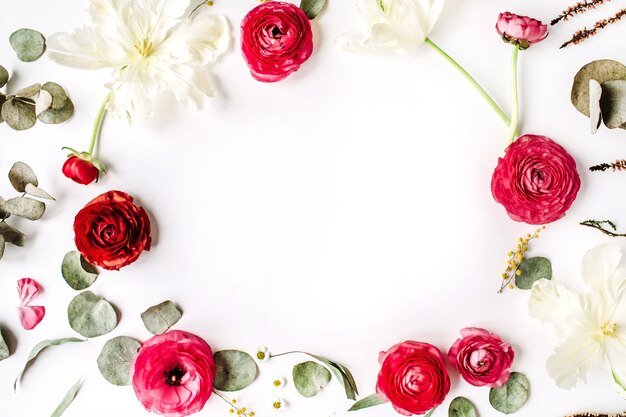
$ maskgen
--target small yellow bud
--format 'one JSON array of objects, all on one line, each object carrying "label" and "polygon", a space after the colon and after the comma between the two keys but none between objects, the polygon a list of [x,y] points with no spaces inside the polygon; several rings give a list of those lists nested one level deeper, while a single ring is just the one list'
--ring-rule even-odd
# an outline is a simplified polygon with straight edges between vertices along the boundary
[{"label": "small yellow bud", "polygon": [[247,410],[247,408],[246,407],[242,407],[241,410],[241,412],[245,413]]},{"label": "small yellow bud", "polygon": [[236,404],[237,402],[237,400],[236,399],[232,399],[231,402],[232,404]]},{"label": "small yellow bud", "polygon": [[229,413],[234,414],[235,412],[235,410],[234,409],[230,409],[229,412]]},{"label": "small yellow bud", "polygon": [[515,273],[518,277],[519,276],[522,274],[522,271],[518,269],[518,271],[517,269]]},{"label": "small yellow bud", "polygon": [[523,249],[523,252],[527,252],[528,250],[528,246],[525,246],[521,249]]},{"label": "small yellow bud", "polygon": [[507,254],[507,256],[511,257],[512,255],[513,257],[513,252],[511,251],[510,250]]},{"label": "small yellow bud", "polygon": [[538,239],[539,237],[538,233],[537,235],[536,233],[534,236],[535,239]]},{"label": "small yellow bud", "polygon": [[514,289],[514,285],[513,284],[509,284],[509,288],[512,289]]}]

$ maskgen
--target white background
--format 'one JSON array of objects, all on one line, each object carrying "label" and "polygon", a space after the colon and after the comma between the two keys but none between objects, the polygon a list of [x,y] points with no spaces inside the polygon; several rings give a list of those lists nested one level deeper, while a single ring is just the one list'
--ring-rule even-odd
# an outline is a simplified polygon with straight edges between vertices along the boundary
[{"label": "white background", "polygon": [[[251,0],[217,0],[208,12],[225,13],[233,28],[233,46],[212,70],[220,95],[206,112],[185,111],[168,97],[158,101],[155,117],[139,127],[108,119],[100,152],[111,171],[98,185],[79,186],[62,177],[63,145],[86,149],[95,112],[104,97],[108,71],[86,72],[57,66],[44,57],[34,63],[19,63],[7,42],[11,32],[29,26],[47,35],[87,24],[86,1],[0,0],[0,62],[14,75],[10,88],[53,80],[66,87],[76,106],[75,118],[60,126],[39,125],[23,133],[0,125],[0,195],[9,198],[13,192],[5,176],[13,162],[23,159],[37,171],[41,187],[58,197],[40,222],[17,221],[30,238],[25,248],[8,247],[0,266],[0,324],[18,340],[15,354],[0,364],[0,417],[36,417],[50,415],[69,387],[82,375],[85,382],[66,416],[147,416],[130,388],[110,386],[97,371],[96,358],[107,339],[119,335],[149,338],[138,315],[148,307],[169,298],[181,306],[185,314],[176,327],[204,336],[214,349],[237,348],[251,351],[264,344],[276,353],[297,348],[330,357],[351,367],[364,397],[374,392],[378,352],[406,339],[428,341],[447,351],[463,326],[484,326],[513,344],[517,354],[514,369],[529,375],[533,396],[518,417],[561,416],[578,411],[622,411],[626,406],[613,390],[607,373],[590,376],[588,383],[568,392],[556,388],[543,367],[555,345],[553,330],[528,316],[527,293],[518,290],[496,295],[508,250],[534,227],[512,222],[490,195],[490,175],[505,146],[507,129],[462,78],[426,45],[414,56],[376,58],[338,51],[332,39],[359,26],[352,0],[334,0],[314,23],[316,51],[298,73],[275,85],[253,81],[238,51],[238,23],[256,3]],[[613,13],[619,1],[555,28],[546,41],[521,54],[522,132],[548,135],[566,147],[577,160],[582,178],[580,195],[565,219],[549,226],[530,253],[552,259],[555,280],[578,287],[580,262],[587,249],[611,239],[577,223],[588,218],[612,218],[626,230],[625,173],[588,173],[587,166],[625,157],[625,132],[603,129],[592,138],[586,119],[569,102],[572,77],[583,64],[598,58],[625,59],[626,22],[615,25],[582,45],[557,49],[577,28]],[[76,294],[59,275],[62,256],[73,247],[73,216],[93,197],[112,188],[130,192],[149,211],[154,229],[154,248],[120,273],[104,271],[91,289],[111,301],[121,313],[119,326],[110,334],[84,343],[53,348],[42,354],[14,395],[11,385],[32,346],[43,339],[76,336],[67,323],[66,306]],[[431,38],[467,66],[505,108],[510,109],[509,61],[511,48],[501,42],[493,27],[499,12],[505,9],[549,21],[571,1],[450,0]],[[292,385],[277,394],[269,382],[276,376],[289,376],[292,365],[304,357],[285,357],[262,364],[260,380],[236,396],[259,416],[268,416],[273,397],[281,396],[291,403],[289,414],[300,417],[344,416],[350,405],[335,379],[316,399],[300,399]],[[36,302],[47,306],[46,318],[34,331],[22,331],[17,318],[15,280],[29,276],[41,281],[46,291]],[[446,416],[449,401],[458,394],[472,399],[482,416],[497,415],[488,404],[488,389],[472,387],[453,374],[452,392],[435,416]],[[227,416],[227,405],[213,397],[200,415]],[[359,414],[380,417],[397,415],[386,404]]]}]

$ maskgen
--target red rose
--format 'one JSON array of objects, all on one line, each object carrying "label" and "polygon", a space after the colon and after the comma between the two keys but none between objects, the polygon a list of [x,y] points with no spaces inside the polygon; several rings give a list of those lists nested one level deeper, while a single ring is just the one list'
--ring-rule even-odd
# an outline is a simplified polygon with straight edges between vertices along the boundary
[{"label": "red rose", "polygon": [[449,360],[467,382],[475,386],[500,387],[508,381],[510,374],[509,370],[514,359],[514,352],[511,346],[505,343],[496,335],[492,334],[486,330],[478,328],[466,328],[460,331],[462,338],[458,339],[450,349],[448,356]]},{"label": "red rose", "polygon": [[150,221],[144,209],[133,204],[133,197],[120,191],[110,191],[99,196],[86,205],[77,215],[74,222],[75,242],[78,250],[88,262],[109,270],[117,270],[136,261],[143,250],[149,251],[151,244],[151,236]]},{"label": "red rose", "polygon": [[97,179],[99,175],[99,170],[89,161],[81,158],[75,155],[71,155],[65,162],[62,169],[63,174],[68,178],[82,185],[88,185]]},{"label": "red rose", "polygon": [[498,164],[493,174],[491,187],[493,196],[496,201],[504,206],[511,219],[531,224],[546,224],[557,220],[563,217],[574,201],[580,188],[580,180],[574,159],[569,155],[565,149],[547,137],[532,135],[525,135],[516,140],[506,149],[504,158],[499,158]]},{"label": "red rose", "polygon": [[202,339],[192,334],[183,331],[173,330],[161,335],[154,336],[143,344],[131,365],[132,383],[136,396],[147,410],[167,417],[183,417],[200,411],[212,394],[212,386],[216,371],[216,367],[210,346]]},{"label": "red rose", "polygon": [[426,343],[408,341],[394,346],[386,352],[381,352],[379,359],[381,365],[376,388],[377,394],[382,400],[391,402],[395,410],[403,415],[423,414],[431,410],[443,402],[450,389],[450,379],[445,367],[444,356],[438,348]]},{"label": "red rose", "polygon": [[259,81],[266,82],[275,82],[286,78],[289,74],[298,70],[301,64],[305,62],[311,56],[313,49],[313,37],[310,23],[305,13],[298,7],[290,3],[278,1],[269,1],[256,7],[245,16],[241,24],[241,39],[243,56],[254,78]]}]

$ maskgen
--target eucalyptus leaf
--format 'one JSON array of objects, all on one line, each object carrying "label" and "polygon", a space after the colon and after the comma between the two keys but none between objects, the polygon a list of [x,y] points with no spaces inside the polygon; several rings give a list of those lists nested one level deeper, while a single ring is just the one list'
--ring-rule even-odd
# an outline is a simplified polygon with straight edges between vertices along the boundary
[{"label": "eucalyptus leaf", "polygon": [[47,82],[42,85],[42,90],[47,91],[52,97],[52,103],[51,108],[54,110],[58,110],[64,108],[68,100],[67,94],[64,88],[58,84],[53,82]]},{"label": "eucalyptus leaf", "polygon": [[2,111],[1,111],[4,104],[5,104],[7,100],[6,96],[0,93],[0,124],[4,122],[4,118],[2,116]]},{"label": "eucalyptus leaf", "polygon": [[323,8],[326,3],[326,0],[301,0],[300,9],[302,9],[310,20],[313,20],[320,12]]},{"label": "eucalyptus leaf", "polygon": [[[0,236],[0,258],[1,260],[4,254],[6,242],[5,238],[1,235]],[[0,338],[1,340],[1,336],[0,334]],[[0,345],[0,349],[1,351],[1,347]],[[2,360],[1,358],[0,360]]]},{"label": "eucalyptus leaf", "polygon": [[45,340],[35,345],[29,354],[26,362],[23,369],[18,375],[14,383],[14,390],[16,390],[17,385],[29,367],[32,363],[44,349],[54,346],[59,346],[67,343],[71,343],[84,342],[85,340],[77,338],[72,337],[70,338],[64,338],[48,340]]},{"label": "eucalyptus leaf", "polygon": [[595,80],[589,80],[589,103],[590,113],[591,133],[594,134],[596,133],[602,121],[602,115],[600,102],[602,95],[602,85]]},{"label": "eucalyptus leaf", "polygon": [[294,366],[292,374],[295,387],[302,396],[309,398],[316,396],[331,380],[331,374],[324,366],[312,361],[308,361]]},{"label": "eucalyptus leaf", "polygon": [[40,92],[42,86],[38,83],[26,87],[19,90],[12,94],[16,97],[24,98],[28,98],[32,97],[36,95]]},{"label": "eucalyptus leaf", "polygon": [[0,112],[7,125],[13,129],[19,131],[25,130],[31,128],[36,122],[37,118],[34,105],[28,104],[17,98],[11,98],[4,103]]},{"label": "eucalyptus leaf", "polygon": [[520,263],[518,268],[522,275],[517,275],[515,279],[515,284],[519,289],[530,290],[536,281],[544,278],[550,280],[552,279],[552,268],[551,263],[546,257],[536,257],[532,258],[529,258]]},{"label": "eucalyptus leaf", "polygon": [[74,400],[79,390],[82,383],[82,377],[70,388],[64,397],[61,402],[54,411],[50,417],[60,417]]},{"label": "eucalyptus leaf", "polygon": [[475,408],[471,401],[463,397],[457,397],[453,399],[449,407],[448,416],[451,417],[477,417],[477,413]]},{"label": "eucalyptus leaf", "polygon": [[242,390],[251,384],[256,378],[258,374],[258,369],[256,364],[252,357],[244,352],[236,350],[223,350],[215,353],[214,358],[216,364],[217,370],[213,383],[214,388],[218,390],[230,392]]},{"label": "eucalyptus leaf", "polygon": [[41,33],[31,29],[24,28],[16,31],[10,35],[9,40],[11,46],[16,53],[18,59],[24,62],[31,62],[37,60],[42,55],[45,50],[45,39]]},{"label": "eucalyptus leaf", "polygon": [[117,326],[118,320],[116,312],[110,303],[103,298],[90,291],[86,291],[73,298],[68,307],[68,318],[71,328],[83,336],[88,338],[97,337],[109,333]]},{"label": "eucalyptus leaf", "polygon": [[25,192],[30,195],[36,197],[55,201],[55,198],[42,189],[39,188],[30,183],[25,186]]},{"label": "eucalyptus leaf", "polygon": [[35,110],[36,116],[47,110],[51,107],[53,99],[51,94],[45,90],[41,90],[35,100]]},{"label": "eucalyptus leaf", "polygon": [[164,333],[172,326],[179,321],[182,316],[181,312],[172,301],[168,300],[151,307],[141,314],[142,321],[149,332],[155,335],[159,335]]},{"label": "eucalyptus leaf", "polygon": [[626,66],[619,62],[611,60],[598,60],[589,63],[581,68],[574,78],[571,94],[571,101],[578,111],[590,117],[589,104],[589,80],[593,79],[597,81],[601,84],[613,80],[626,80]]},{"label": "eucalyptus leaf", "polygon": [[7,70],[1,64],[0,66],[0,88],[4,87],[7,83],[9,79],[9,74]]},{"label": "eucalyptus leaf", "polygon": [[1,328],[0,330],[0,361],[6,359],[10,356],[10,352],[9,348],[2,335]]},{"label": "eucalyptus leaf", "polygon": [[352,374],[348,368],[336,362],[322,356],[305,353],[314,358],[328,366],[332,372],[338,379],[340,383],[344,388],[346,395],[347,399],[355,400],[358,393],[358,388],[355,380]]},{"label": "eucalyptus leaf", "polygon": [[528,380],[524,374],[517,372],[513,372],[506,384],[498,388],[491,388],[489,395],[489,400],[493,408],[505,414],[511,414],[516,412],[528,401],[530,384]]},{"label": "eucalyptus leaf", "polygon": [[425,414],[424,413],[424,417],[431,417],[434,413],[438,407],[435,407],[429,411]]},{"label": "eucalyptus leaf", "polygon": [[16,246],[23,247],[25,243],[26,237],[25,235],[5,222],[0,222],[0,235],[5,239],[6,243],[10,243]]},{"label": "eucalyptus leaf", "polygon": [[613,80],[602,83],[602,95],[600,101],[602,116],[604,123],[608,128],[613,129],[621,127],[626,121],[626,80]]},{"label": "eucalyptus leaf", "polygon": [[37,117],[42,123],[49,124],[58,124],[62,123],[66,121],[72,117],[74,113],[74,106],[72,101],[67,97],[65,104],[62,108],[58,109],[51,108],[41,113]]},{"label": "eucalyptus leaf", "polygon": [[26,197],[16,197],[6,201],[4,205],[6,210],[7,210],[13,215],[31,220],[37,220],[41,218],[45,212],[46,205],[43,202]]},{"label": "eucalyptus leaf", "polygon": [[28,183],[35,185],[33,186],[38,186],[38,180],[33,170],[26,164],[22,162],[15,162],[8,174],[10,182],[16,191],[21,192],[25,192],[25,188]]},{"label": "eucalyptus leaf", "polygon": [[386,402],[380,398],[377,394],[373,394],[360,400],[353,404],[353,406],[347,411],[356,411],[367,408],[379,405],[385,404]]},{"label": "eucalyptus leaf", "polygon": [[4,220],[10,217],[11,213],[6,210],[5,205],[6,201],[1,197],[0,198],[0,221]]},{"label": "eucalyptus leaf", "polygon": [[98,271],[93,265],[89,264],[79,252],[75,251],[71,251],[65,255],[62,264],[62,276],[70,287],[75,290],[84,290],[93,284],[98,276]]},{"label": "eucalyptus leaf", "polygon": [[106,342],[97,360],[98,368],[105,379],[113,385],[122,386],[126,386],[131,385],[132,381],[130,368],[133,360],[141,346],[140,342],[132,338],[124,336],[119,336]]}]

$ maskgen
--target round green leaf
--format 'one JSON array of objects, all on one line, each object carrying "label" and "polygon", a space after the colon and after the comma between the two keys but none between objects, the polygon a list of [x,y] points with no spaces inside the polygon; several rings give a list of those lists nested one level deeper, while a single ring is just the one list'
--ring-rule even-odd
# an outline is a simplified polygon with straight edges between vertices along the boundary
[{"label": "round green leaf", "polygon": [[98,276],[97,269],[86,261],[80,253],[76,251],[72,251],[65,254],[62,264],[62,275],[69,286],[75,290],[84,290],[93,284]]},{"label": "round green leaf", "polygon": [[37,220],[41,218],[45,212],[46,207],[43,202],[26,197],[18,197],[7,200],[4,204],[5,209],[9,211],[13,215],[31,220]]},{"label": "round green leaf", "polygon": [[477,413],[475,408],[471,401],[463,397],[458,397],[453,399],[449,407],[448,413],[449,417],[477,417]]},{"label": "round green leaf", "polygon": [[6,208],[5,206],[6,200],[4,200],[1,196],[0,198],[0,220],[9,218],[11,214],[10,213]]},{"label": "round green leaf", "polygon": [[598,60],[589,63],[581,68],[574,78],[571,94],[571,101],[578,111],[587,116],[590,116],[589,81],[593,79],[601,84],[608,81],[615,80],[626,80],[626,66],[619,62],[611,60]]},{"label": "round green leaf", "polygon": [[55,198],[53,197],[44,190],[37,187],[29,183],[25,185],[25,192],[30,195],[36,197],[43,199],[51,200],[55,200]]},{"label": "round green leaf", "polygon": [[534,282],[544,278],[549,280],[552,279],[552,268],[551,263],[546,257],[535,257],[524,260],[518,267],[522,274],[516,276],[515,281],[516,286],[521,289],[528,290],[532,288]]},{"label": "round green leaf", "polygon": [[493,408],[505,414],[511,414],[516,412],[528,401],[530,384],[525,375],[517,372],[513,372],[510,377],[507,383],[501,387],[491,389],[489,395],[489,400]]},{"label": "round green leaf", "polygon": [[83,336],[88,338],[97,337],[108,333],[116,327],[118,322],[117,315],[111,304],[101,297],[96,295],[90,291],[86,291],[73,298],[68,307],[68,318],[71,328]]},{"label": "round green leaf", "polygon": [[2,111],[1,111],[4,104],[6,103],[7,99],[5,95],[1,94],[0,95],[0,124],[4,122],[4,118],[2,116]]},{"label": "round green leaf", "polygon": [[181,312],[172,301],[168,300],[149,308],[143,313],[141,315],[142,320],[147,330],[156,336],[164,333],[172,326],[179,321],[182,316]]},{"label": "round green leaf", "polygon": [[320,12],[323,8],[326,3],[326,0],[301,0],[300,8],[302,9],[310,20],[313,20]]},{"label": "round green leaf", "polygon": [[294,384],[298,392],[303,396],[307,398],[313,397],[316,395],[330,382],[331,376],[330,372],[323,366],[313,361],[308,361],[306,362],[295,365],[293,369],[293,376]]},{"label": "round green leaf", "polygon": [[[6,243],[4,236],[0,235],[0,260],[3,257]],[[0,337],[1,339],[1,334]],[[1,349],[1,345],[0,347]],[[1,358],[0,360],[2,360]]]},{"label": "round green leaf", "polygon": [[26,184],[31,184],[38,187],[38,180],[33,170],[26,164],[22,162],[16,162],[12,167],[9,173],[9,178],[10,182],[16,191],[21,192],[26,192]]},{"label": "round green leaf", "polygon": [[52,82],[46,82],[42,87],[42,89],[48,92],[52,97],[52,102],[51,109],[55,110],[59,110],[65,107],[68,99],[66,92],[63,87],[56,83]]},{"label": "round green leaf", "polygon": [[0,88],[4,87],[7,83],[9,79],[9,74],[7,70],[2,66],[0,64]]},{"label": "round green leaf", "polygon": [[16,53],[18,59],[24,62],[31,62],[37,60],[42,55],[45,50],[45,39],[41,33],[31,29],[19,29],[9,36],[9,41],[11,46]]},{"label": "round green leaf", "polygon": [[[64,122],[71,118],[74,113],[74,106],[72,101],[67,97],[64,107],[55,110],[54,107],[42,112],[37,117],[42,123],[49,124],[59,124]],[[54,106],[54,100],[52,105]]]},{"label": "round green leaf", "polygon": [[7,359],[10,355],[10,351],[7,344],[4,339],[2,335],[1,328],[0,331],[0,361]]},{"label": "round green leaf", "polygon": [[258,372],[257,365],[251,356],[244,352],[233,350],[223,350],[215,353],[214,357],[217,369],[216,375],[212,384],[217,390],[230,392],[242,390],[251,384],[256,379]]},{"label": "round green leaf", "polygon": [[120,336],[107,341],[97,359],[98,368],[105,379],[112,384],[119,386],[126,386],[131,385],[132,381],[130,367],[133,359],[141,347],[141,343],[132,338],[124,336]]},{"label": "round green leaf", "polygon": [[18,230],[14,228],[5,222],[0,222],[0,235],[4,238],[6,242],[21,247],[25,245],[26,236]]},{"label": "round green leaf", "polygon": [[18,131],[29,129],[36,123],[37,117],[35,113],[35,108],[34,104],[29,104],[17,98],[13,98],[6,101],[2,106],[1,113],[2,117],[9,127]]},{"label": "round green leaf", "polygon": [[21,89],[15,92],[13,95],[17,97],[25,98],[29,98],[34,96],[40,92],[41,88],[41,84],[37,83]]}]

